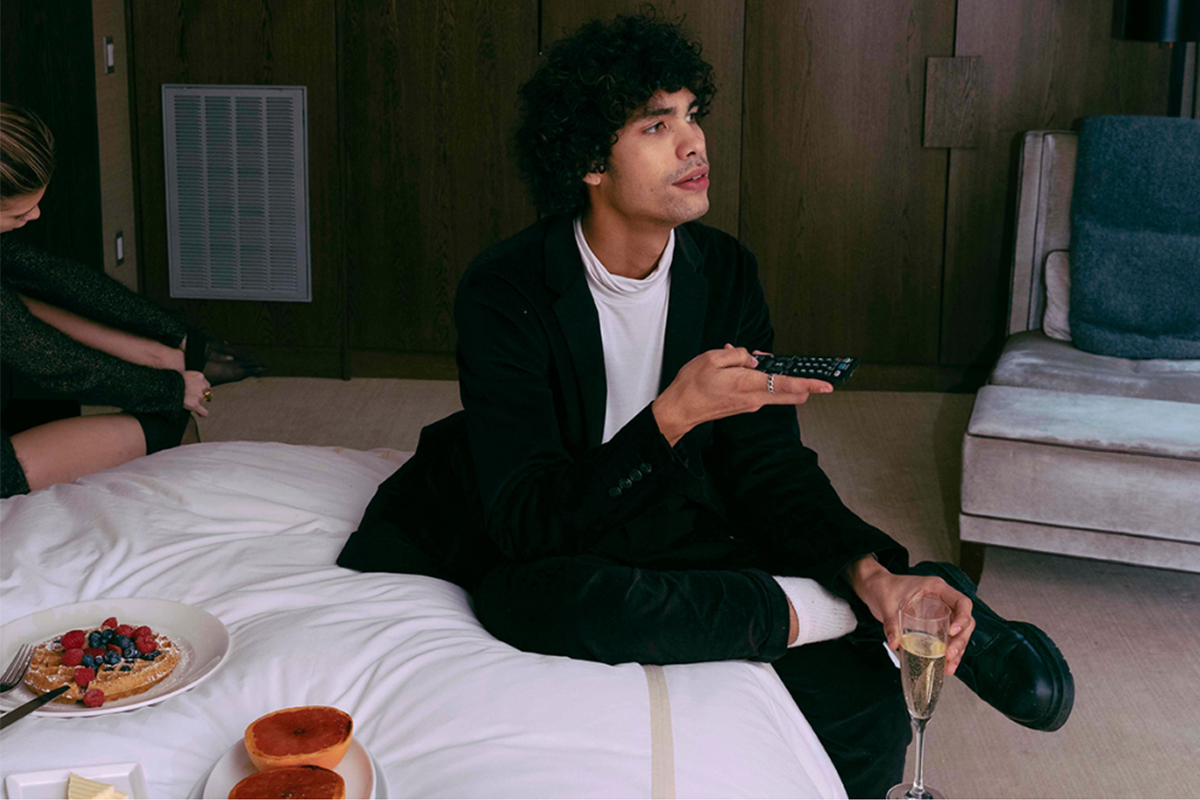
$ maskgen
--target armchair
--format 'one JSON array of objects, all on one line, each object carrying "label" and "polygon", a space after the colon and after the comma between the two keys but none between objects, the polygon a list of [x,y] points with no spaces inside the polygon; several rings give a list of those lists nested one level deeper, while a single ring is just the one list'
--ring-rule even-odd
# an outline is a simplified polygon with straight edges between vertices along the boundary
[{"label": "armchair", "polygon": [[986,386],[979,392],[964,440],[960,526],[964,567],[979,576],[984,546],[994,545],[1200,573],[1200,360],[1118,358],[1085,352],[1042,331],[1047,299],[1045,270],[1069,263],[1071,217],[1078,135],[1070,132],[1036,131],[1025,134],[1020,158],[1017,221],[1007,342]]}]

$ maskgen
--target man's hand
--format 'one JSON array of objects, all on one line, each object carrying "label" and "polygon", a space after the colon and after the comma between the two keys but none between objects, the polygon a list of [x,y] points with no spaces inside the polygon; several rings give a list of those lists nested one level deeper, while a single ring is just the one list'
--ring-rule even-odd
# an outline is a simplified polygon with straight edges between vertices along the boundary
[{"label": "man's hand", "polygon": [[774,376],[774,394],[767,391],[767,375],[753,369],[758,363],[754,356],[745,349],[726,344],[722,350],[708,351],[697,356],[684,365],[671,383],[653,403],[653,412],[663,435],[673,447],[689,430],[702,423],[743,413],[753,412],[768,404],[797,405],[804,403],[812,393],[833,392],[833,387],[824,381],[779,375]]},{"label": "man's hand", "polygon": [[883,624],[889,648],[895,650],[900,646],[899,609],[911,598],[923,595],[936,597],[951,608],[950,639],[946,655],[946,675],[954,674],[976,624],[971,614],[972,604],[970,599],[950,586],[939,577],[894,575],[868,555],[850,565],[846,570],[846,577],[854,591],[866,604],[874,617]]}]

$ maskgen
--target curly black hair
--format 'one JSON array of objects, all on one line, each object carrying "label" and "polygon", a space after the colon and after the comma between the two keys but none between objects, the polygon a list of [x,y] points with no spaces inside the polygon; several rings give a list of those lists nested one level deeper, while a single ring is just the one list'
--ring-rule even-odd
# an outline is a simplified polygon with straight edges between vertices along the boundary
[{"label": "curly black hair", "polygon": [[550,47],[544,63],[519,90],[522,106],[514,144],[518,167],[532,194],[534,203],[543,214],[575,214],[587,206],[587,191],[582,179],[591,171],[604,172],[618,133],[635,111],[644,108],[656,91],[675,92],[687,87],[696,97],[697,119],[707,114],[715,91],[712,66],[701,58],[701,44],[690,36],[681,22],[668,20],[649,7],[636,16],[618,16],[610,22],[592,21]]}]

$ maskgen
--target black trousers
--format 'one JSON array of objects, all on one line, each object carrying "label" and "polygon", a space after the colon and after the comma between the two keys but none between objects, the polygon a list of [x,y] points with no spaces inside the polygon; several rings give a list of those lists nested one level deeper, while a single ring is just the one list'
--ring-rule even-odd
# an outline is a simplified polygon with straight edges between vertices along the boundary
[{"label": "black trousers", "polygon": [[787,649],[788,605],[782,588],[763,567],[768,561],[733,539],[707,543],[635,566],[605,555],[548,558],[525,564],[507,563],[490,570],[474,589],[475,612],[489,632],[523,650],[610,663],[633,662],[663,664],[745,659],[771,662],[830,756],[850,797],[881,797],[902,779],[905,755],[912,734],[897,671],[885,652],[881,626],[865,619],[853,636]]}]

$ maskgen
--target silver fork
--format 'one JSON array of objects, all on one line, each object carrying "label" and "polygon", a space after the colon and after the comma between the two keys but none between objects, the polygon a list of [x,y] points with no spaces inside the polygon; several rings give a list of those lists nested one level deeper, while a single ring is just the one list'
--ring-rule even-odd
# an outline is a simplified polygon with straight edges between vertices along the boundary
[{"label": "silver fork", "polygon": [[22,678],[30,665],[33,649],[30,645],[26,644],[21,647],[5,671],[0,677],[0,693],[8,692],[20,684]]}]

